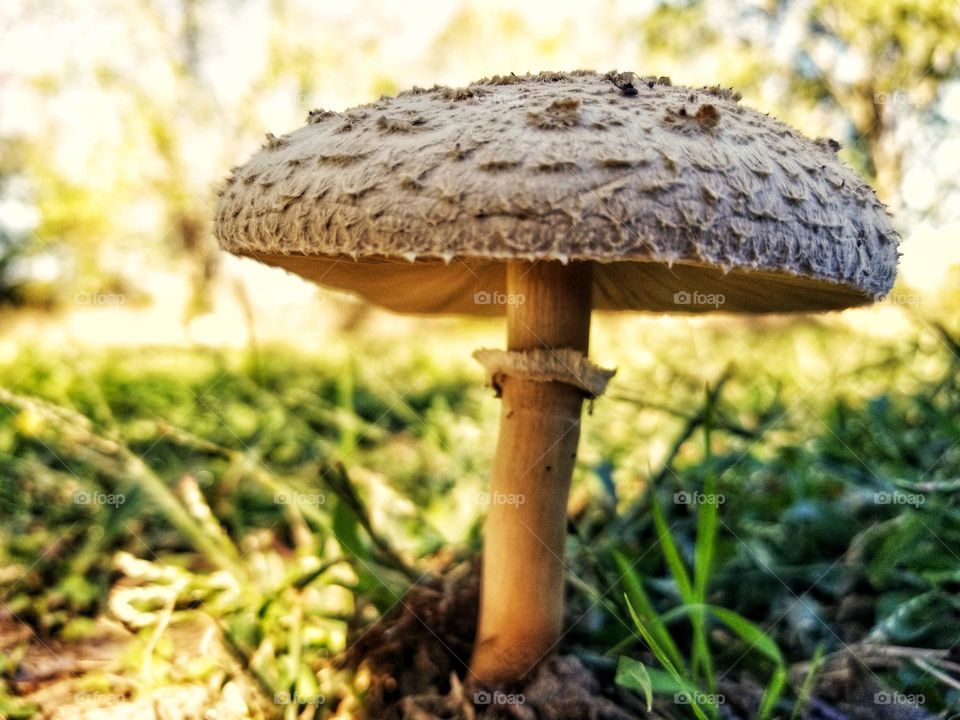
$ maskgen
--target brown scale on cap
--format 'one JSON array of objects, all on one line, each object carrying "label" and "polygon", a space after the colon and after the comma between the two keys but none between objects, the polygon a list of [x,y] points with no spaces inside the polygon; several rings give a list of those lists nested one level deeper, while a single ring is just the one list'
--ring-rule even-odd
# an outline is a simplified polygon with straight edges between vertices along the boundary
[{"label": "brown scale on cap", "polygon": [[731,88],[723,88],[719,86],[702,87],[700,91],[711,95],[735,102],[738,102],[742,97],[741,93],[735,91]]},{"label": "brown scale on cap", "polygon": [[528,113],[528,121],[530,125],[539,129],[563,129],[572,127],[578,124],[581,118],[580,109],[581,102],[577,99],[568,97],[553,101],[543,111],[532,111]]},{"label": "brown scale on cap", "polygon": [[718,124],[720,117],[720,113],[714,105],[706,103],[699,107],[693,118],[707,128],[713,128]]},{"label": "brown scale on cap", "polygon": [[329,118],[335,117],[339,114],[337,112],[327,110],[316,109],[308,111],[307,124],[317,124]]},{"label": "brown scale on cap", "polygon": [[[698,106],[695,111],[691,111],[686,104],[675,110],[668,110],[664,117],[664,124],[674,130],[687,133],[703,132],[713,130],[718,124],[720,120],[720,113],[714,104],[707,103]],[[695,102],[695,96],[691,95],[687,98],[690,103]]]},{"label": "brown scale on cap", "polygon": [[830,138],[817,138],[814,142],[820,147],[828,152],[835,153],[842,149],[842,144],[837,140]]},{"label": "brown scale on cap", "polygon": [[343,167],[352,164],[361,160],[369,155],[369,153],[352,153],[354,154],[341,153],[321,154],[316,155],[318,164],[330,164]]},{"label": "brown scale on cap", "polygon": [[376,124],[379,129],[385,132],[392,133],[410,133],[420,131],[426,123],[426,118],[418,117],[408,120],[388,117],[384,115],[380,115],[377,119]]},{"label": "brown scale on cap", "polygon": [[464,100],[475,97],[478,97],[487,93],[485,89],[478,87],[452,88],[440,86],[435,86],[435,90],[440,97],[447,100],[456,101]]},{"label": "brown scale on cap", "polygon": [[284,137],[277,137],[271,133],[267,133],[264,145],[263,144],[262,149],[270,151],[279,149],[289,144],[289,141]]},{"label": "brown scale on cap", "polygon": [[496,160],[485,161],[477,165],[478,169],[488,172],[499,172],[509,170],[517,167],[521,162],[517,160],[501,159],[494,159]]}]

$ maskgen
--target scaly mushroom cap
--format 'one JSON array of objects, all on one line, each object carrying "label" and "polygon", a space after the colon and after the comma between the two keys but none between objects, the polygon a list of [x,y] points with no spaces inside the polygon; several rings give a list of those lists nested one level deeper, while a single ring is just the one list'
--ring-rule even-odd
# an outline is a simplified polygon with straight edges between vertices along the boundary
[{"label": "scaly mushroom cap", "polygon": [[781,122],[738,104],[739,95],[719,87],[694,89],[670,85],[670,80],[579,71],[489,78],[463,88],[414,89],[343,113],[311,111],[306,127],[279,138],[269,135],[263,148],[227,180],[217,209],[216,234],[223,249],[280,266],[326,286],[351,290],[390,310],[418,313],[502,314],[506,260],[594,261],[594,308],[612,310],[767,312],[833,309],[870,302],[887,293],[895,280],[898,238],[887,212],[868,185],[836,158],[837,142],[807,138]]}]

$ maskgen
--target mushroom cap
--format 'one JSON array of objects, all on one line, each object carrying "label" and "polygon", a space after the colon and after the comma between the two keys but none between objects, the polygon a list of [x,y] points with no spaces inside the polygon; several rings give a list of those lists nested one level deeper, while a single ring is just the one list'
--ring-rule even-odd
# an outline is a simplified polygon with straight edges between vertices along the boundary
[{"label": "mushroom cap", "polygon": [[398,312],[494,315],[505,313],[505,261],[593,261],[593,307],[608,310],[771,312],[836,309],[870,302],[888,293],[895,279],[899,239],[886,209],[869,186],[836,157],[838,142],[810,139],[778,120],[738,104],[739,94],[717,87],[690,88],[671,85],[668,78],[639,78],[631,73],[576,72],[491,77],[462,88],[418,88],[343,112],[311,111],[306,126],[280,138],[269,135],[263,148],[225,182],[217,209],[216,234],[222,249],[287,269],[323,285],[350,290],[381,306]]}]

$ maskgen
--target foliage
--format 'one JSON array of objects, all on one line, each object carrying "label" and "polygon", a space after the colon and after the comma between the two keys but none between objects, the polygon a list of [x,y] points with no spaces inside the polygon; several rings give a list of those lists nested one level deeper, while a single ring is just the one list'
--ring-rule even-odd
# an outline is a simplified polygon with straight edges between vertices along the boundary
[{"label": "foliage", "polygon": [[[493,429],[493,402],[483,402],[484,390],[457,369],[442,368],[424,353],[366,364],[304,357],[269,348],[257,357],[209,351],[112,352],[90,358],[23,355],[0,371],[8,388],[0,397],[0,499],[5,519],[1,540],[4,605],[49,636],[70,632],[77,618],[109,611],[134,628],[174,622],[201,611],[217,619],[226,639],[269,693],[339,696],[352,692],[348,677],[316,672],[343,648],[346,629],[388,610],[412,581],[430,582],[428,559],[439,550],[465,557],[478,551],[479,493],[487,471],[492,433],[474,449],[452,445],[467,425]],[[960,368],[955,329],[919,324],[916,339],[899,341],[894,350],[874,342],[859,395],[821,389],[819,404],[791,397],[791,369],[759,351],[754,362],[780,371],[728,370],[703,396],[695,376],[678,365],[656,398],[631,389],[598,405],[575,486],[590,499],[575,516],[570,557],[572,631],[566,644],[576,652],[619,655],[621,683],[663,701],[663,692],[708,701],[674,707],[710,717],[718,710],[709,702],[746,678],[763,678],[768,692],[753,707],[758,716],[774,716],[817,690],[798,668],[821,652],[826,666],[844,654],[890,647],[926,648],[926,654],[875,673],[886,686],[925,694],[928,711],[956,700],[937,675],[960,625],[954,590],[960,573],[960,521],[955,497],[960,468]],[[643,446],[672,426],[678,437],[654,473],[635,468],[623,445]],[[467,525],[452,533],[442,518],[470,496]],[[631,405],[636,413],[635,434],[613,431]],[[801,324],[783,336],[828,334]],[[617,515],[610,515],[610,495],[620,500]],[[649,432],[643,417],[660,418]]]}]

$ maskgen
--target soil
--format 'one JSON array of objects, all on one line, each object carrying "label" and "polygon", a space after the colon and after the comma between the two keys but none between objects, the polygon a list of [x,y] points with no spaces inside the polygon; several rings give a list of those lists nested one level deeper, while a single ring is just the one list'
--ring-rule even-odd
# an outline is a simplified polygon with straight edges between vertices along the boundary
[{"label": "soil", "polygon": [[583,718],[593,720],[632,720],[640,716],[622,706],[631,701],[626,694],[601,681],[574,656],[555,655],[544,661],[528,681],[517,687],[482,687],[471,680],[467,667],[475,631],[479,593],[479,575],[475,564],[463,564],[444,578],[439,588],[414,586],[394,608],[372,627],[355,630],[342,664],[350,669],[370,671],[370,683],[364,703],[366,716],[372,720],[503,720],[553,720]]},{"label": "soil", "polygon": [[[691,717],[684,707],[674,705],[669,698],[656,698],[652,712],[648,712],[636,696],[616,687],[612,673],[588,667],[575,655],[556,654],[542,663],[532,678],[519,687],[483,688],[471,682],[467,668],[475,630],[479,596],[478,563],[464,563],[445,575],[436,587],[415,586],[374,625],[353,630],[342,666],[369,673],[370,681],[364,700],[364,717],[370,720],[627,720],[638,718],[672,718]],[[882,701],[897,696],[880,682],[879,671],[890,666],[890,658],[876,652],[882,648],[853,644],[826,658],[803,716],[812,720],[934,720],[921,703]],[[722,720],[741,720],[755,717],[763,694],[763,686],[745,673],[722,679],[717,690],[725,697],[720,712]],[[805,673],[796,676],[795,689],[801,686]]]}]

